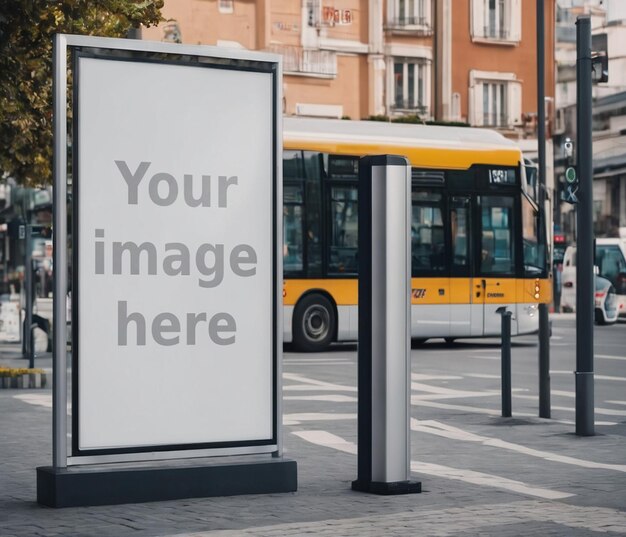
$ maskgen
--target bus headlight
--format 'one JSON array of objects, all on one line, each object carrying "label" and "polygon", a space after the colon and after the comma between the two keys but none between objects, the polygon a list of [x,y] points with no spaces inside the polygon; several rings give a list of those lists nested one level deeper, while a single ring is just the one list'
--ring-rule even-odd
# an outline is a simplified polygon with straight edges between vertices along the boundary
[{"label": "bus headlight", "polygon": [[538,307],[536,304],[532,304],[525,306],[524,310],[529,317],[533,317],[537,311]]}]

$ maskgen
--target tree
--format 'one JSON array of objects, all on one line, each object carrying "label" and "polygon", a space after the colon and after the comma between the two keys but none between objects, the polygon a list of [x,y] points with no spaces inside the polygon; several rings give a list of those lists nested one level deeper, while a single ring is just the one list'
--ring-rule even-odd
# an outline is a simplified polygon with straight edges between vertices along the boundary
[{"label": "tree", "polygon": [[0,0],[0,177],[12,176],[20,184],[50,184],[52,177],[52,40],[54,34],[60,33],[114,37],[124,37],[131,28],[136,28],[140,25],[151,26],[162,20],[160,9],[164,6],[162,0]]}]

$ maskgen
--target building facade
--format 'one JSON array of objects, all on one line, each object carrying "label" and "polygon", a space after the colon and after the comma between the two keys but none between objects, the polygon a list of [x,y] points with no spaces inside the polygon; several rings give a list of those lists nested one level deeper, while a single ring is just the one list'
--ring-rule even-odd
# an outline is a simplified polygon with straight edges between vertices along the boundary
[{"label": "building facade", "polygon": [[[284,113],[288,115],[364,119],[374,116],[417,116],[424,120],[452,121],[500,129],[512,138],[535,138],[537,101],[536,46],[536,0],[166,0],[162,15],[169,20],[157,27],[143,30],[143,38],[271,51],[284,56]],[[546,90],[548,117],[553,118],[554,83],[554,39],[555,5],[553,0],[545,1],[546,30]]]},{"label": "building facade", "polygon": [[[556,63],[557,70],[556,93],[556,116],[554,136],[554,155],[557,192],[563,190],[565,169],[573,161],[566,156],[565,143],[570,140],[576,147],[576,18],[582,15],[590,17],[592,32],[592,46],[594,54],[607,54],[609,77],[608,83],[593,84],[592,122],[593,132],[593,193],[594,231],[597,236],[617,236],[620,228],[626,228],[626,44],[626,3],[622,0],[557,0]],[[574,207],[565,203],[556,203],[554,221],[558,224],[571,242],[576,238],[576,217]]]}]

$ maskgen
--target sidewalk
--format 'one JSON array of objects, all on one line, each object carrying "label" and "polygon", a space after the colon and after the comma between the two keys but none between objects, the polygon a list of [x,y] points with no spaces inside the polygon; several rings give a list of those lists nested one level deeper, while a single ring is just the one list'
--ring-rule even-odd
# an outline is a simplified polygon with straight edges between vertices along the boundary
[{"label": "sidewalk", "polygon": [[[422,482],[423,493],[403,496],[376,496],[351,491],[350,483],[357,476],[356,444],[355,351],[338,350],[322,355],[287,354],[284,367],[284,456],[298,462],[298,489],[297,493],[192,499],[127,505],[58,509],[42,508],[35,503],[36,489],[35,467],[51,464],[51,390],[0,390],[0,537],[159,537],[163,536],[212,537],[262,536],[270,537],[311,535],[357,537],[401,536],[506,537],[626,535],[626,403],[620,391],[626,380],[623,358],[606,361],[611,379],[598,384],[597,420],[611,423],[598,426],[596,437],[578,438],[560,406],[574,401],[556,381],[566,375],[554,375],[553,420],[536,417],[536,399],[527,389],[515,391],[514,418],[502,418],[492,409],[499,404],[487,395],[497,382],[488,372],[497,366],[495,349],[490,346],[455,351],[434,344],[429,351],[419,350],[419,369],[412,386],[411,459],[412,478]],[[0,363],[23,365],[19,345],[0,345]],[[37,358],[36,366],[49,368],[50,354]],[[554,368],[561,370],[556,345],[566,338],[555,339]],[[516,373],[528,362],[522,358],[516,361]],[[520,345],[515,351],[519,357],[526,347]]]},{"label": "sidewalk", "polygon": [[[22,343],[0,343],[0,365],[7,366],[13,368],[21,368],[28,367],[28,360],[22,357]],[[52,353],[39,350],[37,349],[45,348],[40,341],[36,341],[35,348],[36,348],[35,357],[35,367],[43,369],[47,372],[52,372]]]}]

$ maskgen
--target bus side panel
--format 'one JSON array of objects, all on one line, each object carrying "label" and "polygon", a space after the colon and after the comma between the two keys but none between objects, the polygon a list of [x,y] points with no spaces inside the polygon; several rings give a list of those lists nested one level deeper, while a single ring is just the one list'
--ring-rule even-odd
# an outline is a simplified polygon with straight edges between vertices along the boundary
[{"label": "bus side panel", "polygon": [[412,305],[411,310],[411,338],[418,338],[441,337],[448,337],[450,332],[450,305],[430,305],[426,306]]},{"label": "bus side panel", "polygon": [[472,279],[464,277],[451,277],[450,282],[450,337],[466,337],[472,335],[472,324],[479,319],[480,325],[480,329],[482,332],[482,302],[478,305],[473,305],[472,288]]},{"label": "bus side panel", "polygon": [[283,304],[288,305],[295,306],[304,293],[309,291],[316,292],[323,292],[327,293],[338,307],[349,305],[356,306],[358,297],[358,280],[355,278],[346,279],[285,279],[283,286]]},{"label": "bus side panel", "polygon": [[356,340],[358,336],[358,306],[349,305],[347,306],[337,306],[338,319],[337,320],[337,341]]},{"label": "bus side panel", "polygon": [[411,278],[411,334],[413,338],[428,337],[448,337],[450,333],[450,303],[449,278]]},{"label": "bus side panel", "polygon": [[518,335],[537,333],[539,324],[538,306],[537,303],[517,303],[517,315]]},{"label": "bus side panel", "polygon": [[293,318],[294,306],[284,305],[283,308],[283,343],[289,343],[293,341],[292,324]]},{"label": "bus side panel", "polygon": [[511,333],[514,334],[518,333],[516,315],[517,289],[517,280],[512,278],[488,278],[481,279],[485,282],[484,287],[484,323],[483,336],[499,336],[501,333],[501,315],[495,312],[501,307],[506,307],[513,315],[511,322]]}]

